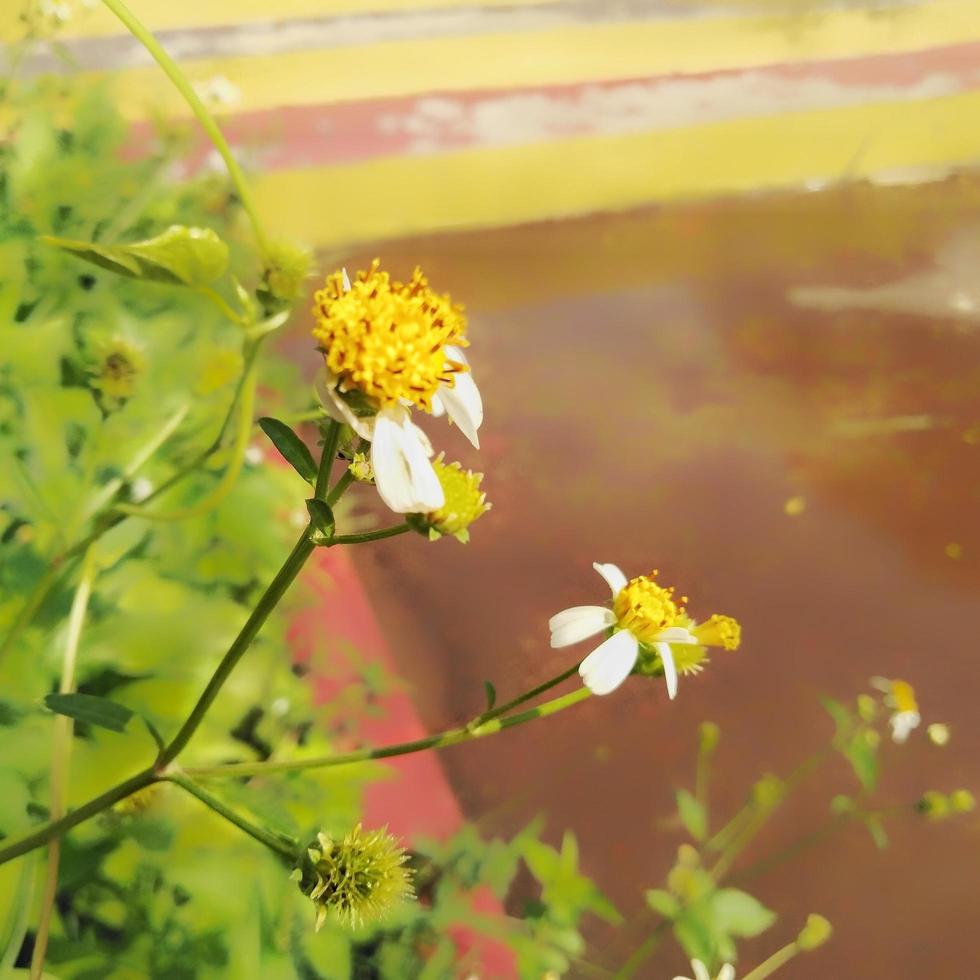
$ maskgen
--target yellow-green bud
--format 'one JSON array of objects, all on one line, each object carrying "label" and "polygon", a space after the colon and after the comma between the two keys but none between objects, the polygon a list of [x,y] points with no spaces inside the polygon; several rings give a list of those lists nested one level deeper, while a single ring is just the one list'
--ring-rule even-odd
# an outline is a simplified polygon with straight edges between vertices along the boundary
[{"label": "yellow-green bud", "polygon": [[90,369],[92,387],[100,391],[104,399],[110,402],[122,402],[134,394],[136,384],[147,363],[141,348],[122,337],[117,336],[97,342],[95,349],[95,360]]},{"label": "yellow-green bud", "polygon": [[923,795],[918,804],[918,809],[929,818],[935,820],[940,820],[950,816],[950,800],[946,795],[936,790],[928,790]]},{"label": "yellow-green bud", "polygon": [[362,452],[355,452],[349,465],[349,469],[353,477],[359,482],[370,483],[374,481],[374,473],[372,464],[366,454]]},{"label": "yellow-green bud", "polygon": [[766,774],[753,785],[752,793],[754,802],[758,805],[764,807],[772,807],[776,805],[782,800],[785,789],[783,781],[773,774]]},{"label": "yellow-green bud", "polygon": [[312,256],[309,250],[301,246],[282,241],[276,241],[269,244],[264,256],[263,287],[274,299],[287,303],[291,303],[301,298],[305,291],[305,283],[312,271]]},{"label": "yellow-green bud", "polygon": [[343,924],[351,928],[382,918],[397,902],[414,897],[410,870],[404,866],[408,856],[386,829],[364,832],[359,824],[338,842],[321,832],[306,850],[300,865],[293,870],[291,877],[313,902],[316,909],[315,929],[321,929],[330,909],[334,910]]},{"label": "yellow-green bud", "polygon": [[699,727],[699,735],[700,749],[702,753],[709,754],[713,753],[719,742],[720,738],[720,728],[716,723],[709,721],[703,721]]},{"label": "yellow-green bud", "polygon": [[867,694],[860,694],[857,699],[857,708],[860,718],[868,724],[875,719],[878,711],[878,705],[875,699],[871,696]]},{"label": "yellow-green bud", "polygon": [[797,939],[797,945],[801,951],[811,951],[818,948],[829,940],[833,930],[830,922],[823,916],[816,914],[810,914]]},{"label": "yellow-green bud", "polygon": [[927,728],[927,735],[929,739],[934,745],[942,747],[948,744],[951,736],[949,727],[945,724],[941,723],[932,723]]},{"label": "yellow-green bud", "polygon": [[411,515],[411,522],[419,530],[427,534],[432,541],[443,535],[452,535],[465,544],[469,539],[468,527],[492,507],[486,500],[486,495],[480,490],[483,474],[466,470],[457,462],[447,464],[443,462],[443,453],[433,461],[433,468],[444,491],[445,501],[441,508],[427,514]]},{"label": "yellow-green bud", "polygon": [[971,812],[976,808],[976,801],[974,795],[967,789],[962,788],[954,791],[948,798],[949,806],[953,813],[961,814]]}]

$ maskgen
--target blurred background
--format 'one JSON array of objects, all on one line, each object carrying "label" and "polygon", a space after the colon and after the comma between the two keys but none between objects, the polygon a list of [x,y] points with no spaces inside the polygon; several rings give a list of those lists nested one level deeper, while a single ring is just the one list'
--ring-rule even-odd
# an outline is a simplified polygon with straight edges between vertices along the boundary
[{"label": "blurred background", "polygon": [[[488,833],[511,833],[542,812],[554,841],[567,826],[579,836],[584,866],[628,918],[625,930],[594,929],[592,962],[616,966],[648,933],[643,895],[672,865],[676,841],[662,831],[676,785],[691,782],[698,722],[708,717],[722,726],[713,804],[733,811],[760,770],[788,773],[829,731],[818,692],[849,699],[878,674],[914,682],[925,721],[947,721],[954,737],[943,750],[918,737],[904,748],[903,778],[885,790],[902,802],[924,787],[978,789],[975,625],[980,613],[980,11],[975,0],[562,0],[238,0],[134,0],[133,8],[221,108],[230,137],[255,178],[259,207],[274,231],[317,246],[321,267],[363,268],[376,255],[399,276],[417,265],[469,309],[474,369],[487,406],[480,454],[441,428],[438,441],[483,472],[493,508],[466,549],[399,538],[353,555],[424,725],[435,731],[480,711],[484,679],[515,692],[562,669],[569,653],[547,649],[547,618],[561,608],[605,599],[591,562],[612,560],[633,575],[654,568],[690,596],[693,613],[730,612],[744,623],[742,650],[720,655],[669,704],[660,685],[636,681],[551,723],[446,751],[440,760],[466,815]],[[904,979],[980,975],[973,928],[980,863],[980,819],[972,817],[937,830],[912,820],[894,825],[891,850],[880,854],[859,825],[754,884],[757,895],[793,923],[818,910],[836,924],[835,942],[785,971],[801,980],[859,976]],[[184,114],[165,78],[105,11],[74,15],[58,49],[34,53],[23,71],[58,70],[65,59],[86,73],[117,72],[136,154],[154,116]],[[767,844],[789,841],[822,819],[835,762],[780,813]],[[298,317],[282,347],[312,376],[309,323]],[[664,949],[636,974],[657,979],[685,970],[680,953]],[[189,173],[216,165],[203,140],[181,165]],[[772,951],[768,935],[747,944],[747,964]]]}]

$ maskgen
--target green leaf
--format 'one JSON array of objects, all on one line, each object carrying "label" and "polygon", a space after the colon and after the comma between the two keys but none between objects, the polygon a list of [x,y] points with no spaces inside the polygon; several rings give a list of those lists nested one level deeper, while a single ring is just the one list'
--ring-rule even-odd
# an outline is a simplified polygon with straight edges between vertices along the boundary
[{"label": "green leaf", "polygon": [[725,888],[717,891],[711,898],[712,911],[715,925],[718,930],[725,933],[746,938],[754,937],[769,928],[776,921],[776,915],[750,894],[735,888]]},{"label": "green leaf", "polygon": [[883,823],[879,817],[875,816],[868,816],[864,821],[866,827],[876,847],[880,850],[888,849],[889,844],[889,839]]},{"label": "green leaf", "polygon": [[104,698],[81,693],[63,694],[55,693],[45,696],[44,703],[51,711],[81,721],[117,732],[123,732],[134,713],[130,709]]},{"label": "green leaf", "polygon": [[849,742],[843,753],[851,765],[864,790],[870,791],[874,789],[878,778],[878,764],[876,756],[876,748],[860,734]]},{"label": "green leaf", "polygon": [[487,703],[487,711],[493,710],[496,700],[496,693],[495,686],[490,681],[484,680],[484,686]]},{"label": "green leaf", "polygon": [[663,917],[671,920],[677,917],[681,907],[677,898],[668,891],[660,889],[652,889],[647,891],[645,896],[648,906]]},{"label": "green leaf", "polygon": [[279,420],[271,417],[262,417],[257,421],[260,427],[282,456],[304,480],[313,485],[317,476],[317,467],[312,455],[307,447],[291,428]]},{"label": "green leaf", "polygon": [[305,502],[314,528],[328,539],[333,536],[335,521],[332,510],[326,502],[312,497]]},{"label": "green leaf", "polygon": [[845,705],[835,699],[828,697],[821,697],[820,700],[822,705],[834,721],[837,731],[838,736],[845,734],[853,727],[854,721],[853,715]]},{"label": "green leaf", "polygon": [[703,805],[690,793],[682,788],[676,791],[676,800],[679,816],[686,829],[693,839],[700,842],[705,838],[707,831],[707,816]]},{"label": "green leaf", "polygon": [[105,246],[96,243],[42,235],[42,241],[71,253],[84,260],[125,277],[198,287],[211,283],[223,275],[228,266],[228,247],[213,230],[174,225],[154,238],[124,246]]}]

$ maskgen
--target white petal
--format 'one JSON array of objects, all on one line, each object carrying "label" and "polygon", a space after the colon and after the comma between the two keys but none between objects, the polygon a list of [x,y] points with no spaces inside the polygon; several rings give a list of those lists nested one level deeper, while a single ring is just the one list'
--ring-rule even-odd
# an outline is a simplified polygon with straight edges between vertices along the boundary
[{"label": "white petal", "polygon": [[342,267],[342,282],[343,288],[345,292],[350,291],[351,287],[351,283],[346,267]]},{"label": "white petal", "polygon": [[440,417],[447,411],[437,390],[437,392],[432,396],[431,402],[433,417]]},{"label": "white petal", "polygon": [[396,513],[424,513],[436,510],[444,504],[444,493],[429,459],[431,448],[420,429],[411,422],[407,412],[403,408],[383,409],[376,417],[371,453],[371,459],[378,491],[385,504]]},{"label": "white petal", "polygon": [[624,682],[632,670],[638,655],[638,640],[627,630],[621,630],[606,640],[583,660],[579,668],[579,673],[585,685],[596,695],[609,694]]},{"label": "white petal", "polygon": [[654,646],[661,658],[663,665],[669,699],[675,699],[678,687],[678,680],[676,667],[670,645],[667,643],[656,642]]},{"label": "white petal", "polygon": [[698,959],[694,959],[692,962],[692,968],[695,974],[695,980],[711,980],[711,978],[707,968],[703,962]]},{"label": "white petal", "polygon": [[317,374],[314,385],[315,392],[321,404],[328,416],[340,422],[348,424],[360,437],[369,440],[373,440],[375,417],[359,418],[353,412],[337,391],[337,378],[329,370],[325,369]]},{"label": "white petal", "polygon": [[616,620],[612,611],[606,607],[596,606],[579,606],[564,610],[552,617],[549,622],[552,648],[558,648],[573,644],[599,633],[613,625]]},{"label": "white petal", "polygon": [[655,636],[655,640],[667,643],[690,644],[697,644],[697,640],[690,631],[683,627],[670,627],[663,630]]},{"label": "white petal", "polygon": [[721,969],[716,980],[735,980],[736,975],[734,966],[730,964],[724,964]]},{"label": "white petal", "polygon": [[482,423],[484,414],[482,400],[477,386],[470,373],[455,373],[453,386],[441,385],[438,394],[451,420],[476,449],[480,447],[477,431]]},{"label": "white petal", "polygon": [[628,580],[623,572],[615,564],[607,563],[593,563],[593,568],[602,576],[609,586],[614,599],[626,585]]},{"label": "white petal", "polygon": [[910,711],[904,711],[893,714],[890,719],[890,723],[892,730],[892,738],[895,743],[904,743],[908,738],[911,733],[920,723],[921,719],[918,712]]},{"label": "white petal", "polygon": [[[679,976],[675,976],[672,980],[691,980],[691,978]],[[697,978],[694,979],[697,980]]]}]

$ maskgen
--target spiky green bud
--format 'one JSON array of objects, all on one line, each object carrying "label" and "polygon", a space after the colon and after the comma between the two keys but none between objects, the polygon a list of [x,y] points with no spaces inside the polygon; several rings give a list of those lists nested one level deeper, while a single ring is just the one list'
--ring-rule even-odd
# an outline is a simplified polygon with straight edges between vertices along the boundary
[{"label": "spiky green bud", "polygon": [[346,927],[355,928],[384,917],[397,902],[414,897],[410,870],[404,866],[409,856],[386,829],[365,831],[358,825],[337,842],[321,832],[307,849],[300,863],[290,875],[299,885],[302,892],[312,900],[316,909],[315,929],[320,930],[331,908]]}]

